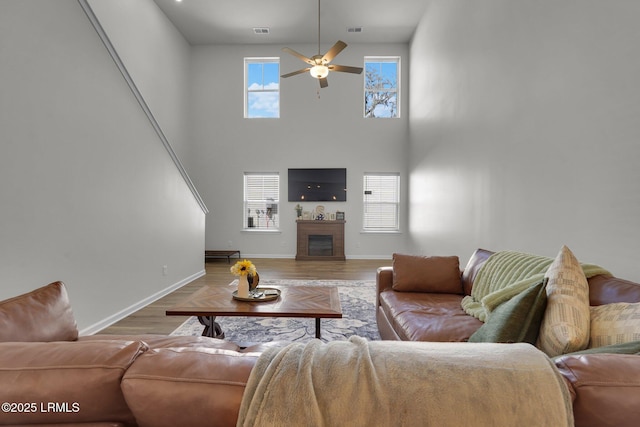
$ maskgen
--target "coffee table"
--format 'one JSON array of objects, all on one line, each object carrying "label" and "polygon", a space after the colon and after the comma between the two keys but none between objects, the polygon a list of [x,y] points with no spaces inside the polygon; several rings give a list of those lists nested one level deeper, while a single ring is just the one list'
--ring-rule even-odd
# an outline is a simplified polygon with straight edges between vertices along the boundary
[{"label": "coffee table", "polygon": [[281,290],[281,295],[273,301],[253,302],[239,301],[233,298],[232,293],[236,290],[235,286],[224,286],[214,285],[203,287],[181,302],[166,311],[166,315],[175,316],[197,316],[199,320],[205,327],[202,335],[217,338],[224,338],[224,333],[219,325],[215,320],[217,316],[277,317],[292,317],[315,318],[315,338],[321,338],[320,323],[321,318],[342,318],[342,313],[337,286],[267,286]]}]

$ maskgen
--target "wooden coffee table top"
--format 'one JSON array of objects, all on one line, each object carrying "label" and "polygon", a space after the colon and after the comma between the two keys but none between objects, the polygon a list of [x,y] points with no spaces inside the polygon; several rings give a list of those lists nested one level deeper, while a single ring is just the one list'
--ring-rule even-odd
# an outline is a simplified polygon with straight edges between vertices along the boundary
[{"label": "wooden coffee table top", "polygon": [[280,297],[272,301],[256,302],[247,302],[235,300],[232,296],[232,292],[236,290],[236,286],[224,285],[214,285],[201,288],[186,299],[167,310],[165,315],[192,316],[240,316],[263,317],[296,317],[319,318],[342,318],[342,313],[337,286],[264,286],[271,288],[278,288],[281,292]]}]

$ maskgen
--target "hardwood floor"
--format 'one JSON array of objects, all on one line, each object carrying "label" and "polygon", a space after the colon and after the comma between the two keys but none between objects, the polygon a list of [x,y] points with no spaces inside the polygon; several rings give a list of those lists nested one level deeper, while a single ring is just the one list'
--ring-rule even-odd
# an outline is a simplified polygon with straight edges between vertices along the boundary
[{"label": "hardwood floor", "polygon": [[[174,305],[205,285],[226,285],[234,279],[229,270],[230,266],[225,259],[216,259],[205,262],[206,274],[202,277],[188,284],[101,331],[100,334],[169,334],[185,321],[186,317],[165,315],[166,309]],[[376,269],[381,266],[391,265],[391,260],[304,261],[296,261],[292,259],[253,259],[261,279],[304,279],[327,280],[375,280]]]}]

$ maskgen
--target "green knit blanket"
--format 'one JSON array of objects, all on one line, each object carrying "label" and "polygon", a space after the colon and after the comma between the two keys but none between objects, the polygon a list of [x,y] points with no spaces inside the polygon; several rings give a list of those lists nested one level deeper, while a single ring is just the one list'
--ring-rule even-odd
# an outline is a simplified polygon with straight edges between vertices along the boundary
[{"label": "green knit blanket", "polygon": [[[495,308],[544,278],[545,273],[553,261],[552,258],[511,251],[503,251],[492,254],[480,269],[475,277],[471,295],[464,297],[461,304],[466,313],[484,322],[488,316]],[[581,264],[587,278],[600,274],[611,275],[608,271],[596,265],[590,264]]]}]

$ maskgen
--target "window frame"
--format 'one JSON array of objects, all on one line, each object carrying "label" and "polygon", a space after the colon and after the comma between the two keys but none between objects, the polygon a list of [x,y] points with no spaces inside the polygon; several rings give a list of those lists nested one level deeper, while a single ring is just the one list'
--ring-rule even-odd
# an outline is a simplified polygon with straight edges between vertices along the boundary
[{"label": "window frame", "polygon": [[[400,210],[402,197],[401,194],[401,176],[399,172],[365,172],[363,175],[363,200],[362,231],[366,233],[400,233]],[[376,177],[380,178],[391,177],[395,177],[395,201],[386,200],[378,201],[367,201],[367,192],[373,189],[367,181],[367,177]],[[380,226],[372,226],[368,224],[373,221],[367,217],[369,211],[368,207],[373,205],[392,205],[395,207],[393,215],[394,223]],[[384,212],[380,216],[384,216]]]},{"label": "window frame", "polygon": [[[243,210],[242,219],[243,223],[242,230],[253,232],[280,232],[280,217],[279,213],[280,207],[280,188],[281,182],[279,172],[244,172],[243,177]],[[249,199],[248,177],[258,177],[263,180],[276,177],[276,184],[265,190],[265,186],[258,190],[262,193],[263,198],[253,198]],[[251,215],[250,209],[256,209],[255,204],[264,204],[264,209],[261,209],[262,213],[257,215],[257,220],[251,228],[248,219]],[[275,189],[276,195],[275,200],[271,200],[264,194]],[[267,213],[270,209],[272,210],[271,217]],[[266,216],[272,219],[265,220]],[[273,205],[275,205],[275,213],[274,209]]]},{"label": "window frame", "polygon": [[[244,119],[275,119],[280,118],[280,86],[281,88],[280,79],[280,57],[244,57],[244,102],[243,100],[244,107]],[[278,93],[278,108],[277,115],[273,117],[255,116],[250,116],[249,108],[250,104],[249,98],[250,94],[254,94],[257,93]],[[263,68],[262,89],[256,90],[249,90],[248,84],[249,80],[249,64],[262,64]],[[264,89],[264,64],[269,64],[275,62],[278,66],[278,72],[277,89]]]},{"label": "window frame", "polygon": [[[364,56],[364,71],[363,86],[364,90],[363,103],[363,117],[367,119],[396,119],[401,117],[401,56]],[[380,87],[373,89],[367,87],[367,63],[396,63],[396,78],[395,87],[390,89]],[[367,113],[367,94],[370,92],[395,92],[396,103],[395,108],[396,114],[388,117],[368,116]]]}]

